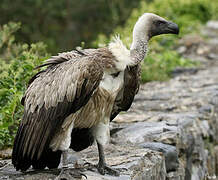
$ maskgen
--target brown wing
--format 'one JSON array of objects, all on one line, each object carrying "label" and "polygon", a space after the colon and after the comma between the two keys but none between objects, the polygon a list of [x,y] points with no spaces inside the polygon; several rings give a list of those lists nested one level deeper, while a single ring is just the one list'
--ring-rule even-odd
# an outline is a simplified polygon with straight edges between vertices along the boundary
[{"label": "brown wing", "polygon": [[138,92],[140,83],[141,70],[141,66],[139,63],[138,65],[130,67],[128,67],[125,69],[124,78],[124,87],[121,89],[116,98],[115,101],[111,115],[110,121],[111,119],[111,121],[122,111],[127,111],[130,107],[133,101],[135,96]]},{"label": "brown wing", "polygon": [[[49,66],[46,70],[41,72],[33,78],[27,90],[23,99],[24,107],[24,115],[15,138],[12,157],[12,162],[19,171],[23,159],[30,160],[37,160],[41,155],[44,148],[48,147],[51,140],[55,133],[61,126],[65,118],[79,109],[87,103],[93,92],[98,86],[101,80],[103,73],[103,68],[98,61],[97,56],[90,58],[90,56],[81,56],[76,57],[79,59],[75,60],[76,59],[62,61],[54,65],[49,64]],[[22,167],[25,171],[28,167]]]},{"label": "brown wing", "polygon": [[74,50],[67,52],[60,53],[56,56],[53,56],[47,60],[45,61],[47,62],[35,68],[38,68],[46,66],[50,67],[61,63],[69,60],[74,60],[76,61],[81,58],[81,57],[91,55],[93,54],[98,50],[94,49],[84,49],[80,50]]},{"label": "brown wing", "polygon": [[[50,68],[51,68],[57,65],[70,60],[76,60],[74,61],[80,60],[82,56],[86,56],[89,54],[86,52],[90,52],[90,51],[88,48],[85,52],[85,50],[77,51],[79,50],[74,50],[67,52],[60,53],[56,56],[52,56],[47,60],[46,60],[44,64],[38,66],[34,69],[39,69],[39,68],[47,66],[47,70]],[[45,72],[46,70],[41,70],[43,71],[40,71],[31,78],[28,83],[28,87],[37,77],[39,77],[41,73]],[[24,105],[25,96],[24,96],[21,101],[21,104]],[[92,49],[91,48],[92,52],[95,50],[96,52],[96,49]]]}]

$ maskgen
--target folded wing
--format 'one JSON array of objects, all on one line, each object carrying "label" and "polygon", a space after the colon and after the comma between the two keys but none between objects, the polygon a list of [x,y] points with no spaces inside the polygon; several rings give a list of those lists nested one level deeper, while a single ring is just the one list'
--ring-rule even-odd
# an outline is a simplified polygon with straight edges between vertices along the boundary
[{"label": "folded wing", "polygon": [[48,69],[41,71],[32,78],[22,101],[24,105],[24,115],[15,138],[12,158],[12,162],[17,170],[24,170],[28,169],[32,161],[37,161],[40,157],[44,149],[48,148],[52,138],[61,126],[65,118],[78,110],[87,103],[93,93],[100,83],[103,73],[103,66],[98,62],[97,56],[91,57],[84,54],[76,53],[74,51],[74,55],[70,56],[70,54],[62,54],[47,61]]},{"label": "folded wing", "polygon": [[118,94],[115,100],[115,101],[111,115],[110,121],[111,119],[111,121],[122,111],[127,111],[130,107],[133,101],[135,96],[138,92],[140,83],[141,69],[141,65],[139,64],[131,67],[127,67],[125,70],[124,75],[124,85],[123,87]]}]

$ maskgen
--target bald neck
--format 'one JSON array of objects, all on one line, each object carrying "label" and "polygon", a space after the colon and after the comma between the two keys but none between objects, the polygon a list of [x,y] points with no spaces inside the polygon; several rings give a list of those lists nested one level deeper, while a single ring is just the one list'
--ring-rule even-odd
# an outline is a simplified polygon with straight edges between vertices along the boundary
[{"label": "bald neck", "polygon": [[138,20],[135,25],[133,31],[133,41],[130,50],[130,55],[132,60],[137,64],[141,62],[145,57],[147,51],[148,41],[154,36],[156,36],[162,34],[177,34],[179,33],[179,29],[178,25],[172,22],[168,21],[167,21],[163,18],[157,15],[150,13],[144,13]]},{"label": "bald neck", "polygon": [[144,59],[147,52],[148,40],[145,38],[135,38],[135,40],[133,40],[130,50],[130,54],[131,58],[135,61],[133,62],[139,63]]},{"label": "bald neck", "polygon": [[133,31],[133,39],[130,50],[130,55],[133,60],[137,63],[141,62],[144,58],[146,54],[147,50],[147,47],[149,39],[148,31],[146,27],[147,25],[148,24],[144,23],[142,18],[139,18],[139,19],[135,25]]}]

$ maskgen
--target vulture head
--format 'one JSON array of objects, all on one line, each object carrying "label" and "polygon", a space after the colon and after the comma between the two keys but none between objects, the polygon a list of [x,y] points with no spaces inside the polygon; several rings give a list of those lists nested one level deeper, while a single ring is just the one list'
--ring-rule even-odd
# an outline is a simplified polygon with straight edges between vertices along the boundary
[{"label": "vulture head", "polygon": [[[144,13],[138,20],[135,25],[133,32],[133,37],[142,35],[143,34],[147,40],[151,39],[154,35],[155,36],[163,34],[179,34],[179,29],[178,25],[170,21],[168,21],[161,17],[155,14],[151,13]],[[142,38],[141,36],[140,38]]]},{"label": "vulture head", "polygon": [[141,62],[144,58],[146,54],[147,50],[148,41],[154,36],[160,35],[163,34],[177,34],[179,33],[179,29],[178,25],[172,22],[168,21],[161,17],[155,14],[151,13],[144,13],[138,20],[135,25],[133,31],[133,39],[132,44],[130,50],[131,57],[134,61],[136,64]]}]

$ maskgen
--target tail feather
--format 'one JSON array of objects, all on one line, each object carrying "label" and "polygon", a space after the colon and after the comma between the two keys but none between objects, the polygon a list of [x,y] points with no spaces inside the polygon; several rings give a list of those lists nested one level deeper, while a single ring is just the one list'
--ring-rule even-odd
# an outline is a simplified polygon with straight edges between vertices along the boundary
[{"label": "tail feather", "polygon": [[[32,157],[31,158],[31,153],[23,153],[23,141],[21,141],[22,137],[21,139],[22,135],[21,132],[18,130],[17,136],[15,137],[13,150],[12,155],[12,163],[16,169],[18,172],[18,170],[25,171],[32,165],[33,169],[44,169],[45,167],[52,168],[57,168],[60,163],[61,157],[62,152],[58,150],[58,151],[53,152],[51,149],[46,146],[45,147],[40,157],[38,159],[36,155]],[[22,128],[21,126],[21,128],[20,131]]]},{"label": "tail feather", "polygon": [[47,167],[50,169],[58,167],[60,163],[61,157],[62,152],[60,151],[53,152],[51,149],[47,149],[43,151],[42,156],[38,159],[36,161],[35,157],[34,159],[30,159],[30,157],[20,155],[19,157],[16,157],[16,161],[14,160],[13,159],[13,163],[17,171],[19,170],[24,171],[25,171],[30,168],[31,164],[34,170],[35,169],[43,169]]},{"label": "tail feather", "polygon": [[62,151],[58,151],[60,150],[54,152],[49,148],[45,150],[44,150],[41,157],[37,160],[32,162],[33,169],[45,169],[43,168],[48,167],[49,169],[56,168],[59,166],[61,158]]},{"label": "tail feather", "polygon": [[30,158],[29,158],[25,155],[23,155],[22,146],[22,140],[20,143],[21,136],[21,132],[23,128],[23,126],[20,126],[18,130],[17,134],[15,138],[14,143],[12,155],[12,163],[16,169],[17,170],[25,171],[31,166],[31,162]]}]

